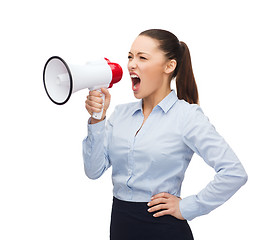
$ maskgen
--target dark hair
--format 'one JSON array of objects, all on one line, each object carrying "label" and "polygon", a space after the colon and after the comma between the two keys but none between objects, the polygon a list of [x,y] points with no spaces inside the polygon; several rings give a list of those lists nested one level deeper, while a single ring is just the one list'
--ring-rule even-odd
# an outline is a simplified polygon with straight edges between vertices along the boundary
[{"label": "dark hair", "polygon": [[190,53],[187,45],[183,42],[178,40],[178,39],[175,35],[168,31],[159,29],[150,29],[140,33],[139,36],[147,36],[153,38],[159,42],[159,47],[165,54],[168,59],[176,59],[177,65],[170,79],[176,78],[176,83],[177,95],[179,99],[183,99],[191,104],[194,103],[198,104],[199,102],[198,91],[193,72],[192,67]]}]

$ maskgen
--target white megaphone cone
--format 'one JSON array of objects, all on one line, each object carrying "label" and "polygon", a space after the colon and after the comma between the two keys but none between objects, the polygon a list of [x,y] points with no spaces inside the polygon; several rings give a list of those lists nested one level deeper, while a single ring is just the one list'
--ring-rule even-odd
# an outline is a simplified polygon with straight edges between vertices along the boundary
[{"label": "white megaphone cone", "polygon": [[[121,66],[119,64],[111,62],[106,58],[99,61],[91,62],[85,65],[71,65],[66,63],[62,58],[57,56],[54,56],[48,59],[44,67],[43,76],[44,86],[47,94],[51,101],[57,104],[61,105],[66,103],[70,99],[71,94],[82,89],[87,88],[90,90],[100,90],[100,88],[111,88],[113,84],[118,82],[121,80],[123,73]],[[103,111],[99,113],[93,113],[93,118],[97,119],[101,119]],[[104,101],[104,94],[103,97]]]}]

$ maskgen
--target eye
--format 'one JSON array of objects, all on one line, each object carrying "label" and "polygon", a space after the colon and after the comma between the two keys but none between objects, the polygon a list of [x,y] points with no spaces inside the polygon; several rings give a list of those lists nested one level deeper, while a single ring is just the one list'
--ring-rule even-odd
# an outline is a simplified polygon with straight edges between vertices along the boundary
[{"label": "eye", "polygon": [[142,56],[140,56],[140,59],[142,60],[146,60],[148,59]]},{"label": "eye", "polygon": [[132,59],[132,55],[131,57],[129,54],[128,59]]}]

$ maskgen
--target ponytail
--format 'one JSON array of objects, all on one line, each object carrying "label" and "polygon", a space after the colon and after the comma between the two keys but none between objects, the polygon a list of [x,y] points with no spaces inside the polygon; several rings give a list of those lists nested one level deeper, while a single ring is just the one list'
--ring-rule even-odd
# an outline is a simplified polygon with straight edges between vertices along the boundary
[{"label": "ponytail", "polygon": [[179,68],[175,69],[176,73],[176,84],[177,94],[179,99],[183,99],[191,104],[196,103],[194,104],[198,104],[199,102],[198,90],[197,87],[192,68],[190,53],[188,47],[185,43],[181,41],[180,43],[182,50],[182,56],[179,64]]},{"label": "ponytail", "polygon": [[150,37],[159,41],[159,48],[164,52],[167,59],[175,59],[177,63],[176,69],[174,71],[172,75],[172,79],[176,77],[176,83],[177,95],[179,99],[183,99],[191,104],[195,103],[195,105],[199,103],[198,91],[193,72],[192,67],[190,54],[189,50],[187,46],[184,42],[180,42],[176,36],[170,32],[165,30],[157,29],[151,29],[138,34]]}]

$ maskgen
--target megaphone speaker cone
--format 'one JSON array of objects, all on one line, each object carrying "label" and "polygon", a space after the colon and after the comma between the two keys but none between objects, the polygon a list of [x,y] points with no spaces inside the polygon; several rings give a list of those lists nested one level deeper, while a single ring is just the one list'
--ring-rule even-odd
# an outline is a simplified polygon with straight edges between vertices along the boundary
[{"label": "megaphone speaker cone", "polygon": [[60,57],[56,56],[52,56],[54,57],[49,58],[46,63],[44,67],[43,74],[43,79],[45,90],[50,100],[56,104],[61,105],[66,103],[69,99],[72,93],[73,87],[73,81],[71,72],[69,67],[65,61]]}]

